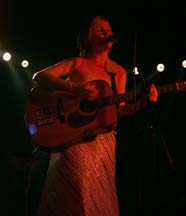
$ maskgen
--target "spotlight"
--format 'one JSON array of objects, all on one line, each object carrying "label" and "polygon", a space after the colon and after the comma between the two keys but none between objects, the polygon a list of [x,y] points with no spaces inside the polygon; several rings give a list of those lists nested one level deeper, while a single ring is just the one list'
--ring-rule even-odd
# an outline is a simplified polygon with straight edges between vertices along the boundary
[{"label": "spotlight", "polygon": [[134,67],[133,70],[134,75],[139,75],[139,71],[137,67]]},{"label": "spotlight", "polygon": [[27,66],[28,68],[29,64],[28,60],[23,60],[21,63],[22,67],[26,68]]},{"label": "spotlight", "polygon": [[158,64],[156,68],[158,72],[163,72],[165,68],[164,64],[160,63],[161,64]]},{"label": "spotlight", "polygon": [[7,52],[3,54],[3,60],[8,61],[12,60],[11,59],[11,54]]},{"label": "spotlight", "polygon": [[183,60],[182,63],[182,67],[185,68],[186,68],[186,60]]}]

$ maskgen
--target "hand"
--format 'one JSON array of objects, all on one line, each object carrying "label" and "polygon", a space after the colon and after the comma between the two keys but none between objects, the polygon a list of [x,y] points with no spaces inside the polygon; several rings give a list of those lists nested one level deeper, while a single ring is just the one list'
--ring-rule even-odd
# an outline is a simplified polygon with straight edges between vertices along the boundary
[{"label": "hand", "polygon": [[73,95],[81,97],[86,99],[90,101],[96,99],[98,97],[99,93],[99,92],[95,85],[90,82],[79,84],[81,83],[70,82],[70,91]]},{"label": "hand", "polygon": [[158,100],[158,91],[155,85],[153,83],[150,85],[150,89],[148,93],[149,100],[152,102],[157,102]]}]

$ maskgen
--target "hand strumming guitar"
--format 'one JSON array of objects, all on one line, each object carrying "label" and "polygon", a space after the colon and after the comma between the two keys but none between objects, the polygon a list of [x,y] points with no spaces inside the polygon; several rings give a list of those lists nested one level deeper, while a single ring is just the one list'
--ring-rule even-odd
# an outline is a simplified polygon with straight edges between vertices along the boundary
[{"label": "hand strumming guitar", "polygon": [[69,89],[70,93],[71,93],[76,96],[79,97],[83,98],[87,100],[91,101],[99,97],[99,92],[95,85],[96,84],[90,83],[92,82],[81,83],[69,82]]}]

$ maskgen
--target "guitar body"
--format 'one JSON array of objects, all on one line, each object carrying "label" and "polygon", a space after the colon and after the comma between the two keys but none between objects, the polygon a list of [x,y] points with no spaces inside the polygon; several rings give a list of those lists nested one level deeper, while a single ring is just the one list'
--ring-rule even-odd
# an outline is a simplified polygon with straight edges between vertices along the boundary
[{"label": "guitar body", "polygon": [[[49,92],[39,88],[39,87],[32,89],[27,98],[25,119],[31,136],[34,142],[39,145],[50,148],[55,147],[74,144],[84,141],[101,133],[105,133],[114,129],[117,122],[117,112],[115,104],[122,101],[129,102],[133,99],[136,94],[133,92],[117,95],[113,95],[111,88],[105,80],[96,80],[88,82],[98,91],[99,97],[93,101],[85,101],[83,98],[74,96],[60,91]],[[175,83],[157,87],[159,94],[180,90],[178,91],[186,91],[186,81],[181,81]]]},{"label": "guitar body", "polygon": [[117,112],[115,104],[104,106],[100,103],[101,99],[108,96],[112,96],[112,90],[106,81],[100,80],[95,80],[90,83],[95,86],[99,93],[99,98],[93,101],[86,101],[80,97],[75,97],[71,95],[68,95],[58,91],[53,92],[49,92],[39,88],[40,87],[33,88],[27,98],[25,119],[31,136],[32,136],[33,142],[39,145],[50,148],[59,146],[63,145],[74,144],[85,140],[90,137],[95,136],[100,133],[104,133],[112,130],[115,128],[117,120]]}]

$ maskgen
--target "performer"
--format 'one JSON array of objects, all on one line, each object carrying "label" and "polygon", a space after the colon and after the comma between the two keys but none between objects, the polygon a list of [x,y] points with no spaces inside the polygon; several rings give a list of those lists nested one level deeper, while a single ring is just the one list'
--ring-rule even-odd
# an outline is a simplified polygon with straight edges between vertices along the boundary
[{"label": "performer", "polygon": [[[79,143],[73,145],[63,151],[50,154],[50,160],[45,181],[39,203],[37,214],[39,216],[115,216],[119,216],[119,211],[115,178],[115,172],[116,160],[115,156],[116,138],[115,133],[116,123],[112,128],[106,132],[97,135],[94,139],[88,140],[84,140]],[[112,90],[112,82],[109,73],[114,74],[114,78],[116,86],[116,93],[119,94],[125,93],[127,77],[126,69],[115,61],[110,58],[110,52],[117,39],[111,27],[109,20],[103,16],[93,16],[80,30],[77,40],[79,51],[79,56],[71,57],[62,60],[56,64],[35,73],[32,79],[37,82],[40,87],[52,92],[57,90],[69,92],[77,97],[85,98],[86,100],[91,101],[99,97],[100,92],[95,87],[91,81],[103,80]],[[123,101],[116,104],[118,115],[124,115],[133,113],[136,109],[136,104],[132,104],[128,105]],[[156,87],[152,83],[148,93],[148,100],[142,100],[138,104],[146,105],[148,101],[157,102],[158,94]],[[67,80],[62,78],[68,76]],[[60,135],[63,136],[63,131]]]}]

